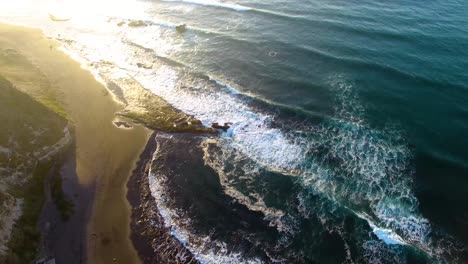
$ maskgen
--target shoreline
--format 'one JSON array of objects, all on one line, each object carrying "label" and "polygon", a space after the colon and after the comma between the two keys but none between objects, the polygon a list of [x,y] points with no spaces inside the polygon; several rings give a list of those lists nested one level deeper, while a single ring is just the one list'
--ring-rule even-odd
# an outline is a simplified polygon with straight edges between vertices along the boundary
[{"label": "shoreline", "polygon": [[[130,240],[130,219],[131,209],[126,197],[126,184],[139,155],[146,143],[150,130],[136,123],[131,129],[119,129],[112,123],[122,106],[108,95],[107,88],[96,80],[92,73],[83,68],[81,64],[59,49],[60,43],[47,38],[40,30],[12,25],[0,24],[0,48],[15,50],[33,64],[35,69],[51,83],[47,90],[52,91],[72,120],[75,128],[75,147],[65,163],[59,168],[63,183],[63,191],[75,204],[75,212],[68,221],[55,223],[56,216],[44,212],[46,216],[42,228],[48,227],[51,233],[43,236],[50,241],[46,242],[59,263],[81,263],[84,259],[89,263],[139,263],[140,259]],[[29,86],[20,74],[7,74],[6,78],[10,80],[21,90],[39,95],[43,88]],[[83,224],[85,232],[79,232]]]}]

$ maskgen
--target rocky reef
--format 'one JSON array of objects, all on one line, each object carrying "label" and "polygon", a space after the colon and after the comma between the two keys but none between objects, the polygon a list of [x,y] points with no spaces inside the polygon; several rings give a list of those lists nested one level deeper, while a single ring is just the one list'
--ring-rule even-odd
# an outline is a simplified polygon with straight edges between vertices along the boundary
[{"label": "rocky reef", "polygon": [[183,132],[198,133],[217,133],[214,129],[203,126],[199,120],[176,109],[162,99],[156,96],[144,88],[136,81],[130,77],[110,80],[102,76],[105,80],[108,88],[125,107],[118,114],[119,116],[129,118],[135,122],[140,123],[153,130],[177,133]]}]

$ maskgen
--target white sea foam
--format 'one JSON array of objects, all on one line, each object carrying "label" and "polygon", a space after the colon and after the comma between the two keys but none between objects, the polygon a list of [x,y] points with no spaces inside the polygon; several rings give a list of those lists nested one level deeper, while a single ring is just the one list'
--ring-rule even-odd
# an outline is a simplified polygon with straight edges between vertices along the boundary
[{"label": "white sea foam", "polygon": [[135,77],[142,85],[163,98],[171,104],[186,113],[193,115],[205,125],[210,127],[212,123],[232,123],[230,130],[223,135],[231,141],[231,145],[260,164],[273,170],[286,172],[299,167],[304,155],[303,149],[297,144],[291,143],[279,129],[271,128],[270,123],[273,117],[259,113],[253,110],[233,94],[209,89],[205,87],[188,87],[180,83],[181,76],[179,72],[168,66],[160,66],[155,72],[139,74]]},{"label": "white sea foam", "polygon": [[[417,207],[417,200],[411,190],[411,184],[412,180],[409,166],[410,152],[395,130],[377,130],[370,128],[362,118],[363,109],[359,101],[353,93],[349,84],[337,82],[333,84],[338,90],[336,109],[338,120],[333,120],[318,127],[315,132],[318,136],[310,137],[309,145],[317,149],[326,149],[326,153],[317,153],[312,159],[306,172],[302,178],[303,185],[307,188],[311,188],[316,192],[324,195],[334,202],[354,211],[356,215],[366,220],[377,237],[388,244],[407,244],[426,245],[431,228],[428,220],[421,216]],[[364,202],[373,216],[365,215],[358,209]],[[332,161],[333,167],[327,164]]]},{"label": "white sea foam", "polygon": [[[389,214],[389,210],[385,211],[391,203],[377,202],[389,195],[391,202],[393,194],[406,197],[411,203],[415,203],[415,199],[411,192],[407,176],[403,174],[407,159],[407,150],[404,145],[394,144],[386,139],[389,135],[366,127],[358,117],[340,109],[354,123],[350,123],[351,127],[345,124],[336,126],[332,123],[319,128],[316,132],[323,135],[309,142],[299,139],[296,144],[288,140],[280,141],[266,133],[259,133],[259,128],[264,129],[263,125],[251,130],[245,130],[236,137],[220,140],[218,146],[230,149],[240,149],[244,155],[248,156],[267,168],[272,169],[271,164],[276,164],[274,170],[286,171],[290,175],[300,175],[305,187],[310,188],[328,197],[339,204],[347,204],[360,203],[366,199],[375,210],[374,214],[387,227],[379,227],[367,218],[366,218],[377,237],[390,244],[408,244],[390,228],[398,229],[410,242],[423,243],[430,229],[427,220],[418,215],[416,208],[403,205],[397,208],[401,211],[395,211],[392,219]],[[326,167],[320,161],[314,160],[304,168],[304,154],[307,147],[319,147],[326,142],[330,142],[330,137],[333,141],[328,154],[343,161],[342,168],[338,171]],[[223,159],[214,165],[213,160],[208,164],[219,172],[224,187],[229,185],[224,175],[223,164],[229,159]],[[353,173],[352,177],[345,180],[344,184],[338,187],[337,182],[342,178],[336,173]],[[290,163],[285,161],[282,156],[275,156],[277,150],[281,153],[296,154]],[[388,167],[394,175],[390,175],[398,186],[393,186],[388,180],[388,171]],[[227,193],[235,197],[243,197],[238,193],[227,187]],[[256,137],[255,141],[247,139],[250,133],[254,133]],[[360,107],[352,99],[350,103],[356,108]],[[378,186],[378,191],[374,191],[373,184]],[[402,160],[394,163],[393,159]],[[377,205],[385,210],[375,208]],[[252,177],[254,173],[246,173]],[[235,127],[231,133],[236,133]],[[276,162],[281,159],[284,163]],[[245,202],[249,199],[241,198]],[[266,142],[265,146],[260,142]],[[191,110],[194,114],[198,112]],[[403,214],[409,216],[404,218]],[[278,150],[282,148],[286,151]]]},{"label": "white sea foam", "polygon": [[226,1],[206,0],[165,0],[163,1],[170,2],[180,2],[198,5],[208,6],[215,7],[231,9],[237,11],[247,11],[252,9],[249,7],[233,3],[225,2]]},{"label": "white sea foam", "polygon": [[[207,138],[201,142],[201,147],[204,152],[203,159],[206,165],[212,168],[218,174],[220,181],[225,193],[235,199],[240,203],[246,206],[250,210],[264,213],[264,219],[268,221],[271,226],[275,226],[281,232],[287,231],[288,227],[283,221],[284,211],[266,205],[263,199],[263,195],[257,192],[254,187],[247,186],[248,190],[238,190],[233,183],[240,181],[249,181],[261,173],[256,163],[252,161],[247,160],[244,155],[238,153],[233,147],[229,145],[229,142],[222,138],[217,140]],[[229,169],[225,166],[227,163],[236,164]],[[245,164],[240,168],[238,165],[240,162]],[[218,148],[218,151],[214,151],[213,148]]]},{"label": "white sea foam", "polygon": [[363,259],[359,262],[366,263],[408,263],[401,255],[401,247],[396,247],[385,243],[380,240],[374,240],[372,239],[367,241],[362,244],[363,252],[364,250]]}]

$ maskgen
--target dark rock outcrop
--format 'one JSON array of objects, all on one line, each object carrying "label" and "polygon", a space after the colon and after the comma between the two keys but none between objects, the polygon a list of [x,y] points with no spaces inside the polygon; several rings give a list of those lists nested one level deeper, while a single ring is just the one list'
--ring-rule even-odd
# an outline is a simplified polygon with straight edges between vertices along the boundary
[{"label": "dark rock outcrop", "polygon": [[185,24],[181,24],[181,25],[176,26],[176,31],[179,33],[183,33],[187,31],[186,25]]},{"label": "dark rock outcrop", "polygon": [[212,123],[212,126],[211,127],[215,129],[219,129],[225,131],[226,131],[231,127],[229,126],[233,124],[229,122],[228,123],[224,123],[224,125],[220,125],[219,123]]}]

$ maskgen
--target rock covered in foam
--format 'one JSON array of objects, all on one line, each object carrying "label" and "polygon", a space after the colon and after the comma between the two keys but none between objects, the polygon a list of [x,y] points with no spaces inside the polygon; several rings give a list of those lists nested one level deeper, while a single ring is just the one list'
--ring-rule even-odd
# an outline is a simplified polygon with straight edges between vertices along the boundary
[{"label": "rock covered in foam", "polygon": [[211,127],[215,129],[223,130],[225,132],[229,129],[232,124],[232,123],[229,122],[225,123],[223,124],[225,125],[220,125],[219,123],[215,122],[216,123],[212,123]]}]

